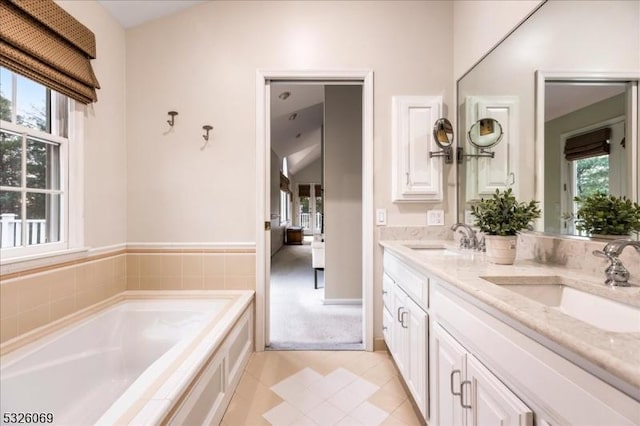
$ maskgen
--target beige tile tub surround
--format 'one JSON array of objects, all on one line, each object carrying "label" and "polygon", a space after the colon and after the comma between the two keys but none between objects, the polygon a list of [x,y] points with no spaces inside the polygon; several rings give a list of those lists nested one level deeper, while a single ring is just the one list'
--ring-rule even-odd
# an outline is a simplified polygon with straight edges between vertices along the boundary
[{"label": "beige tile tub surround", "polygon": [[81,260],[3,275],[0,281],[0,343],[8,340],[106,299],[125,290],[255,290],[255,249],[178,249],[130,249],[99,255]]},{"label": "beige tile tub surround", "polygon": [[191,290],[200,289],[233,290],[255,290],[255,278],[256,274],[255,253],[243,251],[239,252],[162,252],[149,251],[129,253],[127,257],[127,290]]},{"label": "beige tile tub surround", "polygon": [[0,285],[0,343],[13,338],[98,302],[126,290],[126,255],[121,253],[116,255],[64,266],[58,268],[52,267],[33,273],[12,274],[8,279],[2,278]]}]

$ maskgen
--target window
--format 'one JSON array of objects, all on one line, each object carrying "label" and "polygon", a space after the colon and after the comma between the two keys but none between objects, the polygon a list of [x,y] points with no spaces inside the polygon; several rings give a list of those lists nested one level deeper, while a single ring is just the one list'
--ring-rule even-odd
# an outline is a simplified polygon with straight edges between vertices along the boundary
[{"label": "window", "polygon": [[290,212],[291,208],[290,207],[291,201],[290,192],[280,190],[280,218],[281,224],[288,223],[290,220]]},{"label": "window", "polygon": [[0,176],[0,245],[3,259],[70,248],[70,242],[78,240],[78,236],[69,234],[69,219],[74,216],[70,202],[72,198],[69,182],[71,175],[69,165],[71,142],[71,117],[77,116],[70,111],[75,106],[73,101],[33,81],[0,67],[0,160],[2,169]]}]

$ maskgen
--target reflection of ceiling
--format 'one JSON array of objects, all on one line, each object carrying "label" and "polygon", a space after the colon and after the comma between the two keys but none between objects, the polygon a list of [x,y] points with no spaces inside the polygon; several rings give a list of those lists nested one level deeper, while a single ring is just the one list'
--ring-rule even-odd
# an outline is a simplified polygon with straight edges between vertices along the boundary
[{"label": "reflection of ceiling", "polygon": [[549,121],[569,113],[576,110],[617,95],[624,92],[626,87],[625,83],[613,83],[609,84],[597,83],[583,83],[547,82],[545,88],[545,121]]},{"label": "reflection of ceiling", "polygon": [[125,28],[130,28],[148,21],[172,14],[197,4],[203,3],[207,0],[166,0],[160,1],[138,0],[98,0],[99,3],[108,10],[111,15]]},{"label": "reflection of ceiling", "polygon": [[[295,174],[319,158],[321,154],[321,129],[323,121],[324,86],[319,84],[295,84],[273,83],[271,91],[271,146],[274,152],[281,158],[286,157],[289,173]],[[289,92],[289,96],[285,99],[281,99],[279,95],[284,92]],[[290,121],[290,117],[295,113],[295,119]]]}]

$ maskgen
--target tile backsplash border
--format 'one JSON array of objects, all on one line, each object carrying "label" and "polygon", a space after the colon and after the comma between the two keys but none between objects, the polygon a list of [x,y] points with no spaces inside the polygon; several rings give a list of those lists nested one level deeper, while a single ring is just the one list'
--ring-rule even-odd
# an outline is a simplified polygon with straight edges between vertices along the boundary
[{"label": "tile backsplash border", "polygon": [[[588,274],[604,279],[604,271],[608,264],[608,260],[592,255],[593,250],[601,250],[608,241],[584,237],[562,236],[533,232],[519,233],[518,242],[518,259],[529,260],[542,264],[561,266]],[[425,226],[380,226],[378,230],[379,240],[453,240],[455,236],[448,226],[429,227]],[[631,274],[631,283],[640,285],[640,257],[634,249],[628,248],[623,251],[620,259]]]},{"label": "tile backsplash border", "polygon": [[[608,241],[604,240],[594,240],[584,237],[558,236],[533,232],[519,233],[518,242],[518,259],[532,260],[538,263],[561,266],[595,276],[604,278],[604,271],[608,264],[608,260],[592,255],[593,250],[602,250]],[[626,248],[619,258],[631,274],[631,283],[640,284],[640,255],[632,248]]]}]

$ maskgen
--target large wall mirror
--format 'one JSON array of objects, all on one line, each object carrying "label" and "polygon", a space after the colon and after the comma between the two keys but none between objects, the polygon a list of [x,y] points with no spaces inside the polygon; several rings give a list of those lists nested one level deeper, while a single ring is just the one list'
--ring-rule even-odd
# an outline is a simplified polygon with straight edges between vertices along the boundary
[{"label": "large wall mirror", "polygon": [[638,126],[638,81],[640,77],[640,1],[572,1],[550,0],[543,4],[514,31],[458,81],[458,145],[467,154],[477,153],[478,149],[463,138],[478,119],[493,118],[500,122],[504,132],[502,142],[491,149],[492,156],[462,156],[458,168],[458,221],[473,224],[473,218],[469,216],[470,204],[500,189],[512,188],[520,200],[536,199],[541,202],[544,217],[536,223],[536,230],[554,234],[576,235],[577,231],[566,217],[575,210],[574,196],[600,191],[638,201],[640,197]]}]

